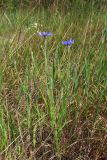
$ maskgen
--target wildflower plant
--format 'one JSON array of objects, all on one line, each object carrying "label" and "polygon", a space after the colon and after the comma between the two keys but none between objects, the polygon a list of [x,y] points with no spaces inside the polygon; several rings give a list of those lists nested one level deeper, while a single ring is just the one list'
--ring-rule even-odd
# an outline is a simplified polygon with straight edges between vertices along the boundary
[{"label": "wildflower plant", "polygon": [[[61,90],[59,90],[59,96],[61,93],[62,101],[60,107],[56,104],[54,92],[55,84],[56,80],[55,79],[55,68],[60,68],[59,63],[58,66],[54,66],[54,63],[56,63],[57,59],[54,59],[53,62],[52,66],[49,66],[49,60],[47,48],[47,37],[51,36],[53,34],[50,32],[38,32],[38,36],[43,37],[44,39],[44,48],[43,50],[45,59],[45,63],[46,81],[46,90],[48,97],[48,101],[49,113],[51,126],[54,131],[54,137],[55,145],[58,151],[60,147],[59,140],[62,133],[63,127],[65,122],[67,111],[67,107],[66,109],[67,104],[68,94],[67,95],[70,82],[70,48],[73,43],[74,43],[74,39],[64,40],[62,42],[63,45],[67,46],[69,56],[69,63],[68,61],[67,66],[63,67],[66,69],[65,76],[64,75],[61,70],[59,71],[63,76],[60,77],[59,81],[64,84]],[[57,111],[58,109],[59,108],[60,108],[59,111]],[[66,75],[66,79],[64,78]],[[54,74],[53,72],[54,70]],[[57,49],[56,50],[57,52]],[[64,116],[61,116],[62,115]]]},{"label": "wildflower plant", "polygon": [[48,72],[48,60],[47,47],[47,38],[46,40],[47,37],[52,35],[52,33],[50,32],[38,32],[38,36],[40,36],[44,38],[44,49],[43,50],[45,58],[45,68],[47,74]]},{"label": "wildflower plant", "polygon": [[74,39],[70,38],[72,39],[67,40],[63,40],[62,43],[63,45],[67,46],[68,53],[69,59],[69,63],[70,61],[70,48],[73,43],[74,45]]},{"label": "wildflower plant", "polygon": [[45,64],[46,80],[46,91],[48,98],[48,100],[47,107],[50,119],[50,124],[53,131],[54,138],[55,148],[57,148],[58,151],[59,149],[58,150],[59,146],[59,133],[58,133],[59,131],[57,127],[58,126],[59,126],[57,121],[57,117],[56,115],[60,113],[56,113],[57,111],[56,106],[57,106],[56,104],[54,92],[55,86],[55,75],[56,69],[55,71],[56,66],[54,65],[55,61],[54,58],[52,63],[49,62],[49,56],[48,52],[49,54],[47,47],[47,37],[51,36],[53,34],[50,32],[39,32],[38,35],[44,38],[44,49],[43,49],[45,60]]},{"label": "wildflower plant", "polygon": [[63,45],[67,46],[68,50],[69,58],[70,61],[70,48],[73,43],[74,45],[74,39],[70,38],[72,39],[67,40],[63,40],[62,43]]}]

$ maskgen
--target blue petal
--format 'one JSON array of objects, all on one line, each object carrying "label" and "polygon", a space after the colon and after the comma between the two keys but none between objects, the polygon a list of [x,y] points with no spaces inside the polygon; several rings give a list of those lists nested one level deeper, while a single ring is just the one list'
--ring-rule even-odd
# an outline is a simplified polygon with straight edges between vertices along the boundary
[{"label": "blue petal", "polygon": [[39,37],[40,36],[43,36],[42,32],[38,32]]},{"label": "blue petal", "polygon": [[68,41],[62,41],[62,44],[67,45],[68,45]]},{"label": "blue petal", "polygon": [[72,45],[74,43],[74,39],[71,39],[69,40]]},{"label": "blue petal", "polygon": [[51,32],[47,32],[47,36],[51,36],[53,34]]},{"label": "blue petal", "polygon": [[49,36],[53,34],[50,32],[38,32],[38,35],[41,36],[45,37],[48,36]]}]

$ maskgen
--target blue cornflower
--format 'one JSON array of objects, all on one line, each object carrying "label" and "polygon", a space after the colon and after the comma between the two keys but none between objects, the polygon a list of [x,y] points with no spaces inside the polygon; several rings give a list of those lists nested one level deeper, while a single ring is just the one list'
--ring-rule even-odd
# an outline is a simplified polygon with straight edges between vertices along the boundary
[{"label": "blue cornflower", "polygon": [[74,40],[73,39],[69,39],[71,40],[62,41],[62,44],[66,45],[64,46],[69,46],[74,43]]},{"label": "blue cornflower", "polygon": [[39,37],[40,36],[43,36],[44,38],[48,36],[51,36],[53,34],[50,32],[38,32]]}]

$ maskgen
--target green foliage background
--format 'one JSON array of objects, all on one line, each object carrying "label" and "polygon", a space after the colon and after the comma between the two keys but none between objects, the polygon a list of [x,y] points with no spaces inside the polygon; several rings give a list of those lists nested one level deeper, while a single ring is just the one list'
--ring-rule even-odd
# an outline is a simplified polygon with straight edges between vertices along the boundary
[{"label": "green foliage background", "polygon": [[26,7],[30,8],[28,7],[35,7],[33,6],[37,7],[35,6],[40,7],[44,7],[46,8],[51,6],[52,7],[61,7],[59,8],[65,7],[67,9],[71,8],[73,5],[78,3],[80,5],[87,5],[85,4],[89,5],[89,3],[94,3],[92,4],[98,8],[103,6],[107,3],[106,0],[65,0],[67,1],[63,0],[0,0],[0,7],[15,8],[15,7],[17,8],[22,7],[22,8]]}]

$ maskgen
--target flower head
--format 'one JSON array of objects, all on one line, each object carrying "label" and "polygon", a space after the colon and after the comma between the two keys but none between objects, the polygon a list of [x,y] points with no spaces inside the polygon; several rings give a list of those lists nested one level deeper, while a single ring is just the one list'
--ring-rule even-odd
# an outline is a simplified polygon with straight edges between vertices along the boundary
[{"label": "flower head", "polygon": [[40,36],[43,36],[44,38],[48,36],[51,36],[53,34],[50,32],[38,32],[39,37]]},{"label": "flower head", "polygon": [[64,46],[69,46],[74,43],[74,40],[73,39],[69,39],[71,40],[62,41],[62,44],[66,45]]}]

